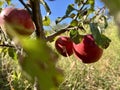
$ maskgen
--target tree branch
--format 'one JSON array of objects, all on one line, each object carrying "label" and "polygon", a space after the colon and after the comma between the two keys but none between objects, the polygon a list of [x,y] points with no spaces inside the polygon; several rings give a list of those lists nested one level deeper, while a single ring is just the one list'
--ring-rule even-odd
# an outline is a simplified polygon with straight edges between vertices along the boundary
[{"label": "tree branch", "polygon": [[28,12],[32,15],[32,13],[30,9],[29,10],[28,5],[25,4],[23,0],[19,0],[22,5],[26,8]]},{"label": "tree branch", "polygon": [[52,42],[55,37],[67,31],[67,29],[63,29],[59,31],[54,33],[49,36],[47,36],[47,41],[48,41]]},{"label": "tree branch", "polygon": [[59,35],[67,31],[77,28],[77,27],[68,26],[65,28],[61,29],[58,31],[48,36],[47,36],[46,40],[51,42],[54,41],[54,38]]},{"label": "tree branch", "polygon": [[40,1],[38,0],[30,0],[30,2],[32,9],[32,15],[33,13],[32,17],[33,15],[33,20],[35,24],[36,28],[36,34],[37,38],[47,39],[45,37],[44,29],[43,28],[42,17],[40,9]]}]

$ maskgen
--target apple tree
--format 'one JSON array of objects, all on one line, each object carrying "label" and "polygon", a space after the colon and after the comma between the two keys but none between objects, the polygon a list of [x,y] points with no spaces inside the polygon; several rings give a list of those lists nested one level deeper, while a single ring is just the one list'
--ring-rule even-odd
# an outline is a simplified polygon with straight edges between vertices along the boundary
[{"label": "apple tree", "polygon": [[[120,1],[113,1],[111,0],[112,4],[110,6],[108,1],[103,0],[101,1],[105,2],[105,6],[101,8],[95,8],[95,0],[74,0],[74,3],[69,4],[64,15],[64,16],[56,18],[56,22],[55,20],[56,25],[65,21],[62,21],[68,18],[71,20],[67,25],[67,26],[63,28],[58,30],[54,30],[54,32],[49,34],[44,32],[50,32],[45,30],[44,26],[49,27],[51,23],[51,20],[49,16],[52,12],[50,8],[45,0],[19,0],[17,1],[25,7],[23,8],[16,8],[12,2],[12,0],[1,0],[0,3],[1,10],[0,17],[1,37],[1,41],[0,45],[2,49],[1,48],[1,53],[4,53],[9,55],[12,59],[16,59],[18,62],[22,70],[22,74],[25,74],[27,78],[31,81],[31,83],[35,85],[34,87],[38,89],[45,90],[56,90],[61,82],[64,78],[62,70],[60,68],[56,67],[56,63],[58,59],[59,56],[61,55],[65,57],[70,56],[74,53],[78,59],[82,60],[83,63],[92,63],[98,61],[102,55],[104,50],[108,47],[111,41],[108,37],[104,35],[104,32],[108,25],[108,18],[106,12],[106,7],[107,5],[110,10],[110,14],[111,12],[113,16],[118,16],[115,18],[117,23],[119,24],[119,20],[116,18],[120,18],[119,17],[118,13],[119,9],[115,7],[120,5]],[[47,13],[47,15],[43,17],[42,12],[41,5],[43,5]],[[55,45],[56,51],[55,51],[48,45],[52,42],[55,42]],[[61,34],[65,33],[66,32],[70,33],[67,35],[62,36]]]}]

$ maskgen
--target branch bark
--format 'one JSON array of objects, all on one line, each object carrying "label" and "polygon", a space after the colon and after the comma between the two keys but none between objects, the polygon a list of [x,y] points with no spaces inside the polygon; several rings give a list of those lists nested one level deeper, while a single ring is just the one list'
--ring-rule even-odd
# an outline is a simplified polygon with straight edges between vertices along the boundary
[{"label": "branch bark", "polygon": [[46,39],[43,27],[42,19],[42,15],[40,9],[41,11],[40,6],[40,1],[38,0],[30,0],[30,3],[32,8],[32,12],[33,20],[35,24],[36,28],[36,34],[37,38],[39,38]]},{"label": "branch bark", "polygon": [[61,29],[58,31],[46,37],[46,40],[50,42],[54,41],[54,38],[59,35],[63,33],[72,29],[77,28],[75,27],[68,26],[65,28]]},{"label": "branch bark", "polygon": [[67,31],[67,29],[63,29],[59,31],[54,33],[49,36],[47,36],[47,41],[48,41],[52,42],[55,37]]}]

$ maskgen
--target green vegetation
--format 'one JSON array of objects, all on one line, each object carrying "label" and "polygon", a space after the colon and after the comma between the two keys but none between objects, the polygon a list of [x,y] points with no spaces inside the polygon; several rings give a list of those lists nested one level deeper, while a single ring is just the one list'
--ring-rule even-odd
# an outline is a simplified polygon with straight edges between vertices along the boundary
[{"label": "green vegetation", "polygon": [[[60,24],[64,20],[70,18],[71,20],[65,28],[57,29],[59,28],[52,28],[51,24],[51,20],[49,16],[52,12],[50,8],[45,0],[27,0],[27,2],[23,0],[17,0],[25,7],[21,9],[17,9],[12,0],[5,0],[0,2],[0,61],[0,90],[59,90],[76,90],[116,90],[120,90],[119,71],[119,66],[120,60],[119,62],[120,57],[119,44],[119,33],[115,24],[111,22],[108,23],[108,19],[110,14],[114,16],[115,23],[119,25],[120,23],[119,18],[120,18],[118,6],[120,6],[120,1],[112,1],[108,2],[104,0],[102,0],[106,6],[100,7],[95,6],[96,0],[76,0],[72,3],[67,6],[65,13],[63,16],[56,18],[55,23]],[[73,42],[71,44],[72,47],[68,48],[70,46],[68,41],[66,43],[66,38],[61,40],[57,42],[57,36],[61,36],[61,34],[67,36],[69,35]],[[81,36],[82,31],[86,32],[91,32],[93,37],[87,38],[82,34]],[[94,40],[95,39],[96,44],[100,46],[103,50],[100,50],[100,55],[98,49],[89,47],[95,45]],[[41,12],[41,4],[43,5],[46,12],[46,16],[44,18]],[[53,32],[45,31],[44,26],[50,27]],[[82,60],[95,60],[92,64]],[[77,60],[72,53],[75,53],[81,60]],[[106,12],[106,7],[109,7],[110,13]],[[73,43],[80,44],[79,47],[73,44]],[[9,5],[13,7],[8,9]],[[104,49],[103,56],[101,54]],[[80,43],[81,39],[83,42]],[[65,78],[63,78],[63,73],[64,75]],[[100,56],[103,57],[99,59]],[[64,73],[60,70],[62,69]],[[55,40],[57,43],[55,44]],[[89,28],[86,27],[89,26]]]},{"label": "green vegetation", "polygon": [[65,79],[61,85],[60,86],[60,90],[99,90],[97,89],[104,90],[119,90],[120,88],[120,65],[119,67],[120,63],[120,42],[118,35],[117,26],[116,28],[115,24],[111,23],[106,30],[105,33],[112,41],[109,47],[105,50],[104,49],[104,53],[102,57],[98,62],[91,64],[85,64],[78,60],[72,56],[67,58],[61,57],[58,63],[59,66],[64,70],[65,74]]},{"label": "green vegetation", "polygon": [[[98,62],[90,64],[86,64],[82,63],[82,61],[76,59],[73,55],[69,57],[66,57],[66,58],[62,56],[59,57],[59,62],[58,60],[57,66],[63,69],[65,78],[63,82],[60,84],[59,89],[62,90],[99,90],[97,89],[106,90],[119,90],[120,88],[120,66],[119,68],[120,62],[120,42],[117,28],[114,23],[110,23],[108,27],[105,32],[106,36],[108,36],[112,41],[109,47],[105,50],[104,49],[104,53],[102,57]],[[2,53],[2,51],[1,50],[0,59],[0,90],[32,90],[33,86],[21,73],[21,70],[19,66],[17,61],[12,59],[13,58],[8,57],[8,54]],[[50,44],[54,44],[54,41],[53,43]],[[53,48],[55,48],[54,46]]]},{"label": "green vegetation", "polygon": [[[86,64],[82,63],[82,61],[76,59],[73,55],[69,57],[62,57],[64,56],[59,57],[59,62],[58,60],[57,66],[63,69],[65,78],[64,80],[59,87],[60,90],[99,90],[97,89],[106,90],[119,90],[120,88],[120,66],[119,68],[120,62],[120,42],[118,34],[117,28],[114,23],[110,23],[108,27],[105,32],[106,36],[110,36],[109,37],[112,41],[109,47],[105,50],[104,49],[104,53],[102,57],[98,62],[90,64]],[[0,73],[1,71],[0,78],[0,90],[10,90],[10,88],[14,90],[30,90],[34,87],[33,86],[21,73],[20,66],[19,68],[18,62],[7,56],[9,55],[7,54],[3,54],[1,50],[0,59]],[[55,42],[51,43],[54,44],[54,43]],[[3,55],[7,55],[5,56]]]}]

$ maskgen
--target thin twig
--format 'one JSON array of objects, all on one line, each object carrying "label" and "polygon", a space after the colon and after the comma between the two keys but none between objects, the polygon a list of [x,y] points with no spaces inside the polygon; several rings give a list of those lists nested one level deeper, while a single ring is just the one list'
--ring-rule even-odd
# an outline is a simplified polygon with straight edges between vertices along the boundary
[{"label": "thin twig", "polygon": [[0,47],[5,47],[16,48],[14,46],[5,44],[1,44]]},{"label": "thin twig", "polygon": [[32,13],[27,4],[25,4],[23,0],[19,0],[23,6],[24,6],[27,10],[32,16]]},{"label": "thin twig", "polygon": [[87,0],[84,2],[83,3],[80,9],[79,9],[77,14],[75,18],[76,20],[78,18],[79,14],[81,14],[85,9],[83,11],[83,9],[88,1],[89,0]]}]

